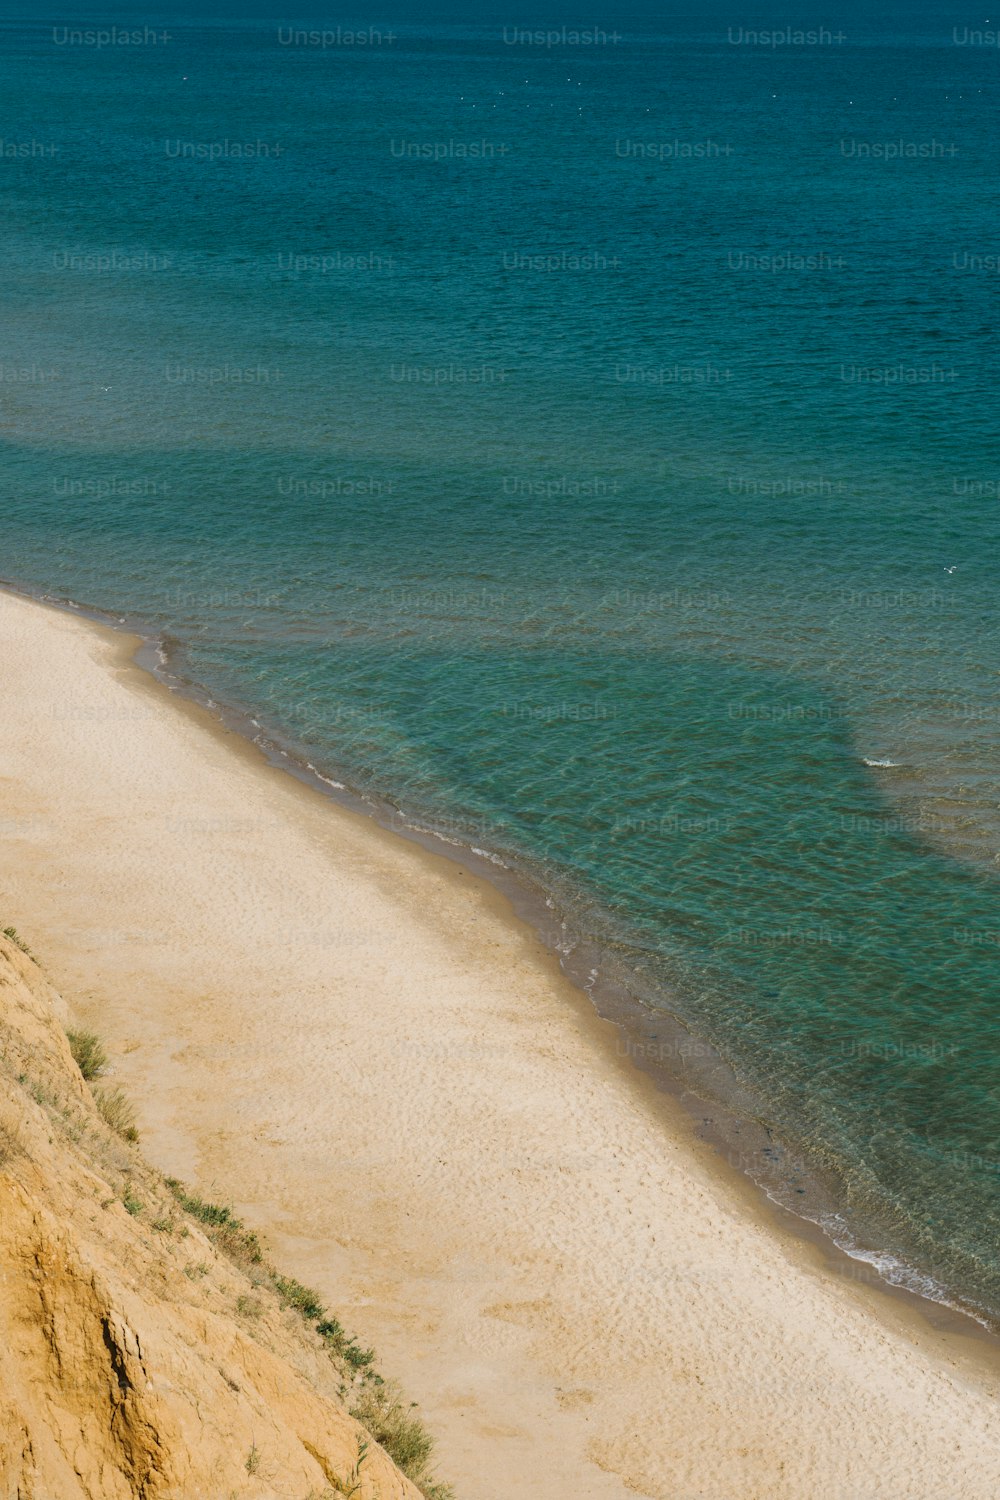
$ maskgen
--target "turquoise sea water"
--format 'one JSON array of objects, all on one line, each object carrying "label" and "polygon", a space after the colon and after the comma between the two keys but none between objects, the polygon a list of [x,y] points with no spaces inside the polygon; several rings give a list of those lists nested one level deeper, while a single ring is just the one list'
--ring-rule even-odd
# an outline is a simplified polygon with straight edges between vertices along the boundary
[{"label": "turquoise sea water", "polygon": [[[594,21],[605,40],[571,42],[581,16],[553,8],[543,19],[414,9],[347,16],[299,3],[293,16],[211,0],[204,6],[42,15],[1,7],[4,325],[0,362],[0,575],[21,585],[126,616],[167,637],[172,668],[255,718],[324,773],[533,874],[549,892],[564,947],[593,939],[650,1005],[669,1008],[724,1054],[776,1132],[837,1180],[844,1215],[880,1246],[983,1311],[1000,1315],[1000,1017],[998,1011],[1000,800],[995,323],[999,285],[994,186],[1000,49],[976,38],[986,23],[945,3],[842,10],[841,19],[707,6],[695,16],[644,6]],[[820,34],[815,43],[759,39],[789,25]],[[142,39],[96,44],[114,26]]]}]

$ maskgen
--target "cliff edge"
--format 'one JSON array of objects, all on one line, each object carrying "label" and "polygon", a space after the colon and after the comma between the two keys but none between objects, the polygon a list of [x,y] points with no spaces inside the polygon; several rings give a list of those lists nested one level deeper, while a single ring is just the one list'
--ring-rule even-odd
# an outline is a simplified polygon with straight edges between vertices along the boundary
[{"label": "cliff edge", "polygon": [[147,1165],[130,1136],[127,1101],[104,1079],[86,1082],[62,1026],[66,1007],[10,928],[0,939],[0,1497],[5,1500],[316,1500],[343,1495],[362,1500],[414,1500],[446,1492],[427,1482],[418,1490],[350,1410],[371,1411],[375,1430],[402,1428],[419,1467],[430,1444],[357,1346],[300,1285],[283,1278],[270,1266],[258,1241],[227,1209],[203,1203]]}]

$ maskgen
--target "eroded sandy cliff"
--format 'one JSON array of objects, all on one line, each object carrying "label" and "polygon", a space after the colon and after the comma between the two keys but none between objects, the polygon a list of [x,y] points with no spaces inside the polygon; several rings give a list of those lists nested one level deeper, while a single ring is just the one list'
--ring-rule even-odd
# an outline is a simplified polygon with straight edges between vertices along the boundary
[{"label": "eroded sandy cliff", "polygon": [[0,937],[0,1495],[5,1500],[243,1500],[298,1500],[353,1493],[360,1500],[419,1500],[420,1493],[349,1414],[365,1376],[330,1354],[328,1343],[274,1288],[273,1281],[233,1262],[133,1146],[108,1126],[75,1062],[63,1029],[64,1007],[37,964],[7,937]]}]

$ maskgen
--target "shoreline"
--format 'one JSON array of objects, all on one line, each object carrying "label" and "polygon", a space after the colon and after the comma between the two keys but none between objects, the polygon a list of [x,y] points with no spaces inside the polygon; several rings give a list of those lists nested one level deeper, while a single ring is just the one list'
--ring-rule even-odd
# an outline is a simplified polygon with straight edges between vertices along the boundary
[{"label": "shoreline", "polygon": [[[376,800],[325,774],[256,719],[248,707],[224,703],[202,685],[173,670],[163,636],[151,633],[144,623],[65,599],[36,594],[27,588],[0,578],[0,591],[84,620],[110,633],[126,654],[123,660],[180,702],[208,716],[209,728],[233,735],[274,768],[341,809],[370,821],[384,834],[398,837],[431,855],[452,862],[497,893],[515,920],[524,922],[580,998],[616,1030],[614,1053],[680,1107],[690,1126],[690,1138],[707,1147],[724,1173],[765,1221],[788,1227],[805,1243],[820,1248],[829,1269],[847,1283],[864,1282],[895,1303],[907,1305],[931,1327],[987,1342],[1000,1362],[1000,1323],[891,1251],[882,1248],[842,1217],[835,1182],[823,1182],[811,1162],[804,1168],[793,1143],[786,1142],[765,1123],[766,1101],[751,1094],[711,1043],[696,1035],[673,1011],[644,1005],[624,978],[606,973],[595,982],[587,982],[608,964],[600,948],[583,938],[571,951],[559,946],[544,914],[554,906],[539,880],[498,855],[413,823],[387,800]],[[838,1218],[852,1250],[830,1231],[823,1219]],[[791,1191],[806,1196],[803,1205],[790,1202]],[[656,1046],[650,1046],[649,1026],[656,1025]],[[688,1058],[701,1059],[696,1067],[688,1069]]]},{"label": "shoreline", "polygon": [[[614,1257],[617,1241],[624,1242],[644,1265],[646,1278],[632,1276],[629,1293],[618,1285],[617,1341],[622,1342],[622,1329],[639,1339],[653,1319],[653,1303],[660,1321],[656,1324],[666,1336],[669,1330],[676,1338],[680,1335],[690,1357],[703,1341],[701,1328],[696,1328],[691,1339],[691,1298],[702,1303],[701,1312],[710,1320],[714,1305],[726,1304],[720,1307],[722,1322],[728,1322],[732,1317],[730,1298],[718,1296],[720,1284],[719,1275],[745,1309],[752,1307],[760,1314],[758,1298],[764,1294],[752,1285],[754,1278],[774,1290],[776,1268],[784,1268],[794,1285],[800,1313],[812,1301],[826,1308],[827,1320],[852,1324],[847,1342],[832,1340],[846,1359],[845,1350],[857,1354],[856,1342],[870,1335],[871,1348],[867,1349],[872,1358],[887,1358],[890,1345],[893,1357],[929,1379],[928,1391],[936,1388],[928,1372],[933,1366],[938,1380],[952,1377],[944,1376],[944,1364],[966,1370],[963,1378],[972,1381],[966,1393],[970,1410],[976,1403],[975,1386],[978,1385],[980,1374],[989,1380],[990,1368],[995,1372],[995,1341],[985,1335],[951,1327],[936,1327],[924,1310],[926,1304],[909,1294],[894,1294],[880,1282],[876,1287],[873,1279],[849,1278],[835,1273],[826,1262],[834,1255],[818,1243],[809,1244],[810,1236],[802,1233],[801,1220],[794,1232],[787,1223],[781,1226],[780,1218],[792,1219],[776,1206],[770,1216],[774,1222],[765,1223],[761,1204],[750,1202],[751,1194],[759,1198],[759,1190],[751,1188],[745,1176],[737,1182],[737,1170],[718,1157],[710,1146],[699,1142],[688,1115],[682,1115],[681,1102],[658,1091],[654,1082],[632,1056],[622,1056],[617,1048],[618,1032],[610,1022],[595,1014],[589,999],[562,974],[552,953],[543,948],[536,936],[524,932],[524,922],[512,913],[510,899],[478,877],[472,879],[453,854],[419,849],[419,839],[404,838],[395,835],[405,830],[391,831],[374,824],[371,816],[340,807],[336,798],[324,797],[321,805],[313,792],[298,784],[293,791],[293,779],[282,775],[280,790],[268,778],[277,777],[277,768],[268,768],[257,747],[219,724],[207,710],[187,700],[182,700],[177,693],[170,694],[175,707],[182,707],[181,717],[168,708],[162,684],[153,681],[146,669],[133,662],[134,651],[127,646],[121,633],[95,622],[77,607],[58,606],[55,602],[32,599],[12,589],[0,596],[0,617],[13,618],[5,599],[17,601],[20,611],[49,611],[64,621],[76,618],[73,634],[88,632],[100,649],[95,653],[85,646],[83,651],[77,650],[82,634],[68,648],[64,630],[51,632],[52,642],[42,642],[46,633],[39,624],[37,632],[27,624],[29,615],[24,615],[27,636],[37,635],[38,649],[50,652],[52,661],[95,656],[96,675],[88,677],[89,691],[102,692],[104,680],[111,697],[104,700],[121,706],[108,709],[121,717],[90,720],[91,734],[82,733],[87,728],[87,720],[66,721],[66,734],[75,750],[99,737],[94,725],[111,726],[111,734],[104,734],[104,750],[112,755],[112,739],[132,739],[138,743],[150,737],[182,743],[189,758],[193,748],[212,768],[221,789],[234,774],[238,763],[240,784],[254,798],[264,792],[259,805],[279,803],[282,817],[309,824],[305,840],[295,839],[293,851],[302,856],[317,842],[338,840],[351,847],[347,863],[360,879],[376,873],[372,887],[386,898],[386,908],[398,917],[413,918],[411,909],[404,910],[392,881],[399,880],[418,906],[433,887],[432,905],[452,903],[461,908],[464,927],[461,936],[473,933],[489,936],[489,944],[504,948],[507,964],[499,971],[502,974],[513,958],[521,985],[534,996],[539,1008],[545,1010],[546,1045],[554,1047],[553,1055],[543,1057],[537,1050],[524,1055],[524,1071],[532,1070],[536,1081],[546,1079],[549,1083],[558,1075],[567,1115],[582,1133],[589,1122],[587,1112],[579,1107],[584,1098],[595,1111],[599,1105],[642,1146],[643,1168],[651,1180],[669,1166],[676,1179],[673,1182],[673,1194],[667,1193],[660,1208],[654,1212],[654,1200],[636,1187],[629,1199],[627,1217],[615,1201],[621,1190],[614,1191],[618,1174],[630,1169],[622,1136],[610,1136],[620,1154],[613,1169],[605,1159],[608,1141],[598,1133],[590,1141],[590,1152],[574,1159],[573,1134],[567,1135],[560,1124],[560,1117],[552,1121],[553,1156],[542,1161],[542,1177],[570,1188],[574,1176],[587,1178],[589,1172],[598,1185],[612,1217],[602,1243],[600,1233],[576,1218],[566,1223],[559,1219],[560,1204],[548,1205],[550,1192],[522,1189],[517,1177],[531,1176],[530,1151],[519,1159],[516,1151],[498,1180],[523,1209],[529,1202],[542,1215],[554,1212],[555,1216],[548,1224],[563,1236],[565,1253],[581,1268],[588,1257],[581,1259],[581,1248],[592,1251],[595,1234],[604,1256]],[[189,1176],[205,1185],[211,1180],[204,1174],[246,1154],[246,1141],[212,1146],[213,1136],[223,1134],[237,1121],[223,1087],[215,1099],[201,1105],[205,1119],[201,1134],[179,1120],[176,1099],[171,1113],[170,1092],[190,1088],[191,1070],[175,1057],[170,1035],[170,1020],[187,1019],[191,994],[178,992],[168,1004],[160,998],[154,1006],[146,1032],[137,1046],[128,1051],[131,1038],[128,1025],[136,1023],[129,1011],[128,988],[143,977],[144,964],[159,986],[173,992],[177,982],[171,976],[168,955],[154,951],[158,947],[171,947],[146,941],[121,941],[117,946],[122,952],[108,952],[107,928],[104,929],[105,942],[90,941],[93,952],[89,958],[67,936],[64,927],[60,938],[61,900],[70,898],[85,912],[91,902],[104,900],[102,878],[97,880],[96,894],[81,883],[88,862],[81,852],[77,880],[66,872],[73,857],[72,840],[61,844],[59,870],[65,889],[42,890],[40,883],[44,866],[38,866],[32,879],[30,870],[17,874],[22,890],[27,894],[16,912],[20,925],[34,933],[30,912],[39,917],[37,945],[47,961],[60,964],[58,983],[69,999],[82,1008],[91,1007],[91,1014],[103,1014],[108,971],[122,986],[121,997],[113,1002],[114,1022],[109,1034],[119,1044],[116,1061],[126,1082],[145,1080],[146,1092],[133,1090],[144,1111],[158,1111],[153,1128],[145,1132],[155,1158],[176,1168],[181,1176]],[[697,1483],[698,1464],[676,1461],[674,1469],[663,1471],[656,1444],[669,1447],[663,1437],[670,1431],[681,1442],[693,1443],[688,1428],[693,1423],[696,1426],[704,1399],[691,1403],[689,1390],[682,1400],[676,1380],[669,1382],[674,1404],[687,1412],[682,1425],[674,1427],[678,1419],[672,1408],[665,1419],[660,1406],[656,1406],[656,1421],[644,1420],[654,1414],[644,1411],[638,1459],[614,1437],[616,1422],[624,1421],[627,1428],[636,1422],[634,1406],[640,1396],[650,1398],[649,1390],[626,1393],[631,1397],[624,1407],[616,1397],[614,1384],[598,1395],[590,1391],[591,1400],[585,1400],[581,1392],[589,1390],[584,1384],[561,1392],[568,1397],[566,1404],[549,1400],[544,1431],[556,1410],[574,1434],[568,1441],[576,1463],[582,1450],[588,1454],[585,1466],[561,1475],[551,1484],[549,1475],[536,1475],[539,1496],[620,1494],[619,1482],[641,1494],[676,1494],[679,1483]],[[507,1007],[506,1019],[496,1017],[490,1004],[481,1004],[471,1031],[461,1006],[438,1018],[441,1022],[441,1050],[436,1058],[427,1058],[426,1041],[426,995],[416,992],[408,1015],[415,1028],[409,1048],[424,1046],[426,1054],[416,1062],[410,1082],[430,1106],[439,1087],[446,1090],[454,1082],[447,1074],[463,1074],[463,1065],[470,1062],[474,1065],[493,1055],[481,1041],[475,1051],[479,1033],[488,1041],[491,1036],[500,1050],[496,1056],[500,1072],[510,1064],[513,1071],[506,1081],[514,1089],[520,1070],[510,1047],[510,1037],[533,1024],[524,996],[515,984],[512,997],[507,986],[494,994],[504,993],[503,1006]],[[450,1368],[447,1349],[436,1348],[426,1359],[425,1373],[419,1384],[406,1376],[406,1385],[419,1395],[432,1427],[441,1432],[441,1470],[455,1479],[461,1493],[471,1496],[493,1496],[481,1467],[472,1456],[488,1453],[490,1444],[514,1443],[521,1458],[534,1452],[537,1456],[538,1426],[534,1427],[524,1401],[515,1399],[509,1388],[504,1391],[504,1400],[494,1403],[492,1416],[479,1422],[483,1430],[478,1440],[466,1445],[466,1460],[457,1463],[451,1461],[460,1446],[461,1419],[452,1420],[446,1431],[442,1431],[434,1398],[437,1389],[439,1407],[444,1391],[435,1386],[434,1369]],[[453,1266],[450,1279],[439,1268],[405,1280],[407,1296],[400,1293],[394,1331],[389,1339],[372,1329],[372,1338],[377,1339],[388,1364],[396,1360],[413,1360],[407,1349],[420,1340],[441,1343],[440,1329],[447,1324],[447,1312],[441,1308],[450,1298],[464,1303],[475,1300],[477,1287],[483,1288],[483,1268],[489,1261],[481,1262],[475,1275],[462,1273],[461,1248],[465,1244],[465,1229],[456,1240],[453,1233],[451,1258],[460,1264]],[[478,1406],[483,1407],[487,1395],[510,1363],[506,1340],[514,1346],[511,1358],[521,1372],[532,1363],[523,1346],[529,1345],[537,1328],[546,1324],[546,1336],[566,1357],[569,1364],[579,1357],[579,1335],[571,1323],[567,1324],[563,1312],[556,1306],[560,1294],[576,1293],[576,1288],[542,1276],[535,1288],[541,1296],[513,1300],[487,1310],[487,1316],[501,1325],[498,1342],[495,1328],[490,1329],[495,1350],[489,1378],[480,1378],[476,1385]],[[260,1225],[298,1252],[300,1265],[305,1267],[307,1282],[317,1278],[308,1272],[324,1255],[325,1290],[329,1290],[332,1301],[343,1304],[343,1297],[336,1297],[337,1276],[346,1272],[352,1251],[351,1237],[345,1243],[343,1224],[338,1237],[329,1233],[304,1235],[289,1224],[287,1205],[281,1201],[284,1187],[281,1176],[272,1172],[268,1180],[257,1185],[270,1190],[240,1199],[240,1208],[256,1225]],[[689,1215],[674,1217],[672,1230],[682,1239],[691,1234],[688,1219],[692,1214],[699,1231],[693,1234],[693,1248],[697,1253],[679,1255],[670,1288],[664,1286],[659,1254],[628,1221],[647,1211],[650,1214],[650,1224],[656,1219],[656,1212],[664,1216],[655,1222],[665,1228],[672,1196],[694,1192],[688,1205]],[[770,1310],[755,1334],[746,1337],[743,1329],[730,1330],[730,1336],[737,1344],[737,1368],[745,1374],[760,1365],[753,1357],[762,1347],[779,1360],[777,1332],[771,1320],[781,1320],[781,1298],[769,1304]],[[203,1052],[207,1047],[214,1061],[223,1072],[230,1047],[243,1048],[242,1031],[234,1034],[235,1040],[224,1032],[222,1002],[215,1006],[207,998],[199,1001],[199,1012],[204,1012],[201,1023],[210,1042],[203,1039],[197,1045]],[[759,1493],[769,1495],[827,1494],[840,1496],[841,1490],[806,1490],[802,1488],[805,1477],[801,1469],[782,1479],[764,1459],[761,1478],[747,1474],[738,1481],[748,1488],[733,1493]],[[718,1423],[736,1426],[744,1438],[756,1431],[756,1442],[749,1443],[754,1453],[763,1436],[756,1417],[743,1408],[754,1408],[756,1398],[739,1388],[735,1420],[732,1413],[716,1412],[713,1429],[718,1440]],[[412,1261],[416,1249],[426,1258],[433,1259],[422,1227],[419,1233],[401,1224],[392,1199],[381,1206],[397,1238],[392,1243],[397,1260],[400,1245]],[[465,976],[458,985],[458,994],[464,997],[463,984],[473,985],[473,976],[487,966],[480,941],[461,943],[446,952],[449,962],[457,965],[457,974]],[[448,1129],[434,1139],[472,1155],[486,1151],[487,1164],[491,1144],[477,1125],[469,1136]],[[229,874],[252,866],[236,862],[239,851],[225,847],[221,866],[225,878],[219,899],[220,908],[228,902],[241,921],[247,914],[240,910],[239,893],[230,891]],[[725,1448],[729,1472],[720,1472],[721,1455],[710,1469],[716,1488],[690,1490],[690,1493],[730,1499],[723,1485],[734,1483],[734,1474],[742,1472],[725,1442],[719,1445]],[[370,1047],[362,1045],[357,1057],[367,1058],[372,1051],[384,1072],[373,1076],[387,1089],[394,1077],[396,1057],[391,1048],[378,1051],[375,1040]],[[346,1184],[346,1202],[366,1188],[367,1177],[384,1169],[387,1157],[378,1165],[371,1159],[363,1167],[356,1161],[347,1176],[354,1178]],[[422,1282],[431,1306],[424,1309],[425,1318],[433,1311],[441,1320],[433,1333],[427,1327],[413,1337],[414,1302]],[[149,861],[133,860],[132,836],[141,842],[140,833],[126,823],[114,833],[134,872],[146,870]],[[382,945],[371,946],[359,970],[352,971],[355,977],[387,966],[384,950],[392,945],[388,941],[388,928],[381,934],[386,940]],[[477,1342],[469,1330],[479,1329],[482,1310],[461,1324],[465,1338],[458,1341],[466,1362],[476,1363]],[[651,1338],[642,1346],[642,1362],[653,1372],[664,1373],[659,1362],[666,1357],[666,1349]],[[493,1110],[503,1102],[503,1096],[490,1093],[491,1081],[482,1082],[479,1068],[464,1069],[470,1086],[485,1090]],[[128,791],[137,806],[154,805],[162,789],[139,784]],[[129,700],[120,695],[138,693],[151,707],[132,722],[123,716]],[[314,951],[301,961],[309,972],[299,983],[317,984],[325,970]],[[823,1472],[830,1473],[839,1433],[831,1433],[821,1441]],[[178,749],[177,760],[167,760],[169,779],[184,787],[187,768]],[[188,826],[176,830],[179,845],[191,845],[198,817],[181,814],[181,823],[187,818]],[[210,870],[201,873],[202,882],[209,881],[203,894],[214,912],[215,896],[211,888],[213,876],[217,876],[216,857],[209,860]],[[596,1288],[605,1294],[602,1298],[593,1296],[594,1288],[587,1288],[591,1312],[606,1305],[609,1286],[598,1275]],[[138,911],[155,912],[150,890],[137,892],[132,905]],[[251,830],[255,836],[262,835],[259,852],[266,852],[273,833],[277,842],[277,824]],[[632,1303],[636,1285],[650,1301],[649,1319],[639,1313]],[[415,1183],[423,1183],[422,1174],[430,1170],[419,1154],[408,1164]],[[716,1355],[725,1342],[726,1329],[712,1327],[707,1341]],[[323,996],[312,995],[312,1024],[318,1024],[325,1015]],[[728,1229],[742,1244],[730,1246],[728,1254],[714,1245],[714,1236],[726,1237]],[[572,1068],[561,1067],[567,1057],[590,1068],[589,1076],[580,1078]],[[282,1160],[302,1157],[301,1145],[277,1151]],[[96,960],[101,980],[94,995],[88,967]],[[749,1254],[751,1245],[757,1258],[749,1273],[741,1262],[741,1250]],[[716,1367],[709,1381],[707,1375],[702,1372],[698,1385],[714,1383],[718,1388],[722,1372]],[[968,1492],[974,1495],[990,1493],[989,1488],[975,1487],[979,1482],[973,1474]],[[534,1244],[530,1254],[536,1259],[545,1257],[545,1241]],[[712,1433],[706,1432],[704,1441],[709,1446],[700,1455],[702,1462],[709,1462]],[[460,1089],[451,1094],[448,1107],[455,1110],[461,1107]],[[238,952],[229,937],[227,955],[235,969]],[[523,1105],[527,1111],[541,1108],[529,1091]],[[589,1195],[577,1193],[573,1201],[582,1213]],[[110,810],[103,813],[109,824],[115,822],[115,798],[112,796]],[[486,1428],[514,1428],[505,1437],[499,1429],[492,1438],[485,1436]],[[806,1345],[797,1356],[807,1358],[811,1332],[816,1330],[805,1329]],[[159,1037],[160,1056],[151,1042],[158,1025],[164,1033]],[[354,1020],[357,1024],[367,1024],[369,1019],[364,1006]],[[392,1006],[379,1011],[385,1022],[396,1016]],[[500,1021],[514,1028],[501,1043]],[[866,1406],[863,1402],[851,1421],[865,1420]],[[815,1393],[820,1398],[819,1412],[826,1410],[824,1398],[829,1396],[822,1388]],[[308,931],[308,921],[304,920],[295,940],[301,945],[304,933]],[[423,939],[427,922],[421,917],[414,926]],[[267,1106],[278,1106],[273,1091],[264,1093]],[[864,1361],[853,1369],[858,1379],[869,1367]],[[780,1386],[790,1398],[796,1385],[792,1381]],[[869,1491],[844,1489],[852,1498],[868,1495]],[[269,1020],[269,1039],[275,1042],[275,1018]],[[447,1192],[437,1197],[447,1217]],[[614,1327],[606,1331],[609,1348],[616,1338]],[[516,1265],[506,1268],[516,1281],[521,1274]],[[528,1142],[549,1139],[544,1133],[526,1137]],[[950,1324],[959,1317],[942,1311],[942,1318]],[[46,783],[41,770],[38,787],[43,796]],[[291,834],[286,837],[283,824],[281,837],[292,850]],[[340,1210],[345,1208],[344,1188],[339,1189]],[[171,876],[182,882],[176,887],[184,889],[183,880],[195,875]],[[805,1438],[807,1424],[798,1428],[800,1442]],[[510,1415],[498,1425],[497,1416],[506,1410]],[[28,645],[27,660],[36,652],[36,645]],[[185,1170],[185,1161],[195,1163],[194,1173]],[[279,901],[280,895],[269,889],[269,900]],[[990,1471],[1000,1476],[1000,1453],[997,1454],[997,1468]],[[824,1284],[824,1278],[831,1278],[834,1292]],[[716,1265],[708,1251],[723,1258]],[[848,1420],[840,1401],[840,1420]],[[501,982],[493,973],[489,983],[496,985]],[[406,958],[405,950],[396,955],[397,962]],[[64,768],[74,765],[72,757],[64,761]],[[794,1412],[800,1411],[806,1397],[801,1398]],[[486,1212],[487,1206],[477,1199],[478,1208]],[[182,719],[189,730],[182,732],[179,727]],[[503,1114],[491,1118],[508,1123]],[[461,1185],[469,1186],[468,1177],[461,1177]],[[486,1284],[492,1283],[492,1272],[486,1274]],[[710,1200],[713,1202],[712,1213],[704,1206]],[[867,1393],[872,1402],[878,1400],[871,1390]],[[46,745],[37,748],[44,759]],[[715,1296],[707,1295],[706,1288],[714,1288]],[[873,1487],[870,1492],[873,1496],[883,1491]],[[678,1272],[684,1266],[678,1291]],[[580,1488],[582,1474],[588,1487]],[[258,1087],[267,1089],[267,1077]],[[716,1229],[709,1231],[706,1226],[710,1221]],[[505,1333],[506,1328],[516,1330],[514,1335]],[[763,1344],[760,1343],[761,1329],[765,1330]],[[608,1267],[597,1267],[602,1276]],[[983,1463],[992,1461],[992,1450]],[[205,1057],[198,1064],[205,1071]],[[211,1065],[207,1075],[215,1079]],[[906,1442],[906,1433],[900,1433],[901,1441]],[[393,1142],[391,1130],[385,1140]],[[663,1152],[663,1162],[654,1153]],[[541,1386],[535,1386],[541,1401]],[[643,1386],[642,1375],[634,1376]],[[289,1256],[282,1250],[282,1258],[287,1261]],[[883,1397],[892,1404],[894,1396]],[[229,811],[224,817],[234,821]],[[339,1140],[335,1132],[329,1140]],[[830,1414],[829,1425],[836,1426]],[[331,1249],[334,1265],[329,1264]],[[434,1297],[435,1286],[441,1295]],[[16,700],[18,707],[24,708],[20,700]],[[64,814],[68,822],[73,814]],[[213,1119],[211,1104],[214,1104],[215,1116]],[[410,1201],[414,1200],[411,1183]],[[318,949],[321,959],[325,950]]]}]

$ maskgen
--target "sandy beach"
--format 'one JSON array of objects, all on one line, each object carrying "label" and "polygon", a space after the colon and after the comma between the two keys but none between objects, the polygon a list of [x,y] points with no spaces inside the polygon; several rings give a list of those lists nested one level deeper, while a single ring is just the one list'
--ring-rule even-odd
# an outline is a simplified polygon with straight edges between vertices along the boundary
[{"label": "sandy beach", "polygon": [[448,860],[427,853],[271,768],[257,750],[166,690],[131,662],[135,641],[13,594],[0,594],[3,708],[0,718],[0,917],[23,934],[80,1019],[105,1037],[119,1081],[136,1100],[147,1157],[210,1196],[230,1200],[293,1274],[316,1288],[418,1402],[439,1443],[439,1468],[463,1500],[620,1500],[631,1493],[661,1500],[986,1500],[1000,1492],[1000,1442],[988,1345],[938,1330],[875,1289],[834,1276],[819,1250],[767,1219],[693,1135],[682,1111],[616,1054],[615,1037],[494,890]]}]

